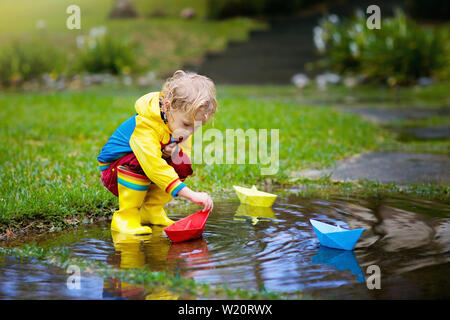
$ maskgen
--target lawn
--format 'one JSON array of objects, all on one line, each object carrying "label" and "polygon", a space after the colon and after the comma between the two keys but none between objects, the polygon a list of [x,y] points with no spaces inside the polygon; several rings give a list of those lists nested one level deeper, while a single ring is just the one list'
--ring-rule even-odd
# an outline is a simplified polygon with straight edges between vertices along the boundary
[{"label": "lawn", "polygon": [[[139,58],[139,64],[146,67],[141,71],[151,70],[161,77],[165,77],[170,73],[188,63],[198,63],[207,51],[222,51],[230,40],[241,41],[246,39],[250,30],[261,29],[267,27],[264,23],[245,18],[237,18],[218,21],[204,19],[205,9],[205,1],[193,1],[189,6],[194,8],[198,14],[196,18],[191,20],[184,20],[179,17],[179,13],[184,7],[188,6],[188,2],[181,0],[173,1],[169,7],[164,2],[156,0],[148,1],[135,1],[139,16],[134,19],[117,19],[113,20],[106,18],[112,6],[112,0],[49,0],[43,1],[21,0],[14,1],[6,0],[0,3],[0,46],[9,44],[11,40],[18,39],[22,41],[32,38],[36,38],[54,48],[63,52],[69,60],[71,66],[77,49],[77,36],[88,35],[91,28],[99,26],[106,26],[109,33],[115,37],[127,39],[138,46]],[[66,26],[67,14],[66,9],[71,3],[79,6],[81,10],[81,30],[69,30]],[[170,7],[165,17],[148,17],[155,10],[163,11]],[[38,24],[46,26],[38,29]]]},{"label": "lawn", "polygon": [[450,106],[450,101],[448,93],[450,88],[450,81],[441,81],[430,86],[396,87],[390,88],[382,85],[378,86],[374,85],[361,85],[357,87],[349,87],[341,85],[329,85],[325,91],[318,90],[314,84],[301,89],[291,86],[225,86],[224,94],[235,97],[255,97],[269,101],[279,101],[294,102],[304,104],[317,104],[341,106],[370,106],[382,108],[395,108],[399,107],[420,108],[440,108]]},{"label": "lawn", "polygon": [[[0,95],[0,136],[2,140],[0,158],[0,230],[4,231],[9,227],[18,227],[33,221],[50,221],[56,226],[66,225],[85,216],[109,214],[117,205],[117,200],[101,184],[96,158],[101,148],[118,125],[133,114],[134,101],[147,91],[139,88],[125,89],[96,87],[79,91],[30,93],[10,92]],[[260,175],[260,165],[242,164],[194,165],[195,176],[185,182],[193,188],[218,194],[231,189],[233,184],[247,185],[264,183],[269,178],[271,183],[288,183],[291,171],[307,168],[321,168],[333,164],[335,160],[357,153],[378,148],[393,140],[389,133],[353,115],[340,113],[330,106],[319,107],[307,106],[292,102],[275,102],[253,97],[237,97],[232,93],[237,88],[218,86],[219,110],[213,123],[209,123],[204,129],[214,127],[222,132],[226,129],[241,128],[245,130],[251,128],[279,129],[280,145],[279,151],[280,167],[278,173],[272,176]]]}]

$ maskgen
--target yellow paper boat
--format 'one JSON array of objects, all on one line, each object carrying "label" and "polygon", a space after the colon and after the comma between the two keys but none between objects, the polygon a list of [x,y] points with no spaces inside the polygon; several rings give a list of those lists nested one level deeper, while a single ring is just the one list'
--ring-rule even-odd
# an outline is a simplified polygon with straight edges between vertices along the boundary
[{"label": "yellow paper boat", "polygon": [[232,186],[235,190],[237,195],[242,203],[245,203],[254,206],[267,207],[271,207],[275,200],[277,195],[257,190],[255,186],[252,186],[252,188],[238,187],[240,186]]},{"label": "yellow paper boat", "polygon": [[237,221],[241,220],[245,220],[248,218],[251,220],[253,225],[254,225],[260,221],[265,221],[273,219],[276,219],[273,209],[270,207],[263,207],[251,206],[247,204],[240,204],[237,210],[233,219]]}]

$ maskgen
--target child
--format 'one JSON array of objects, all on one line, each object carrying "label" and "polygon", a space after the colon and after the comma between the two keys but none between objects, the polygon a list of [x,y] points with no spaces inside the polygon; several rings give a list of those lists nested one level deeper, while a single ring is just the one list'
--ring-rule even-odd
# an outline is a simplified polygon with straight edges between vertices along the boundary
[{"label": "child", "polygon": [[175,222],[168,218],[162,207],[174,197],[180,196],[193,202],[204,206],[204,210],[213,210],[213,201],[207,193],[193,191],[183,183],[186,177],[192,174],[191,164],[189,159],[191,147],[191,135],[200,126],[205,124],[215,113],[217,106],[214,83],[207,77],[178,70],[165,83],[161,92],[151,92],[138,99],[135,104],[136,114],[120,125],[106,143],[97,159],[102,173],[101,178],[106,188],[119,198],[119,210],[114,213],[110,229],[128,234],[148,234],[152,232],[151,228],[140,223],[146,223],[167,226]]}]

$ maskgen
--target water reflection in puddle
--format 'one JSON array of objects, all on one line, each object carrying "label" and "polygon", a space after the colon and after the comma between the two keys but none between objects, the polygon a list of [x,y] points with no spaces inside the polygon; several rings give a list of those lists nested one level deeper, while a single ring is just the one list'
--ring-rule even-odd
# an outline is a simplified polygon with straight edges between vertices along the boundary
[{"label": "water reflection in puddle", "polygon": [[82,275],[79,290],[68,290],[66,283],[68,275],[64,270],[54,267],[40,264],[35,261],[21,261],[11,257],[3,257],[3,261],[0,265],[0,299],[44,299],[48,300],[59,299],[98,299],[102,297],[103,291],[103,278],[93,275]]},{"label": "water reflection in puddle", "polygon": [[[102,261],[119,268],[134,268],[146,266],[155,271],[165,270],[181,276],[205,283],[250,289],[265,289],[293,293],[301,291],[310,296],[322,298],[448,298],[450,293],[447,276],[450,269],[450,206],[436,202],[407,199],[371,199],[335,198],[326,200],[304,199],[291,195],[281,199],[271,208],[258,208],[240,204],[234,201],[218,202],[208,221],[203,238],[173,245],[163,232],[163,227],[153,226],[153,235],[136,237],[109,232],[109,224],[103,224],[96,227],[95,237],[82,233],[69,244],[66,238],[58,243],[57,238],[47,239],[49,243],[69,246],[72,255]],[[28,297],[39,295],[43,298],[57,296],[61,298],[78,298],[64,289],[67,276],[64,272],[46,269],[47,274],[36,275],[36,281],[59,283],[59,289],[55,288],[51,294],[42,294],[40,289],[30,289],[22,284],[25,280],[24,275],[32,274],[39,266],[31,263],[6,263],[0,269],[0,298]],[[98,280],[90,277],[84,279],[86,288],[85,298],[173,299],[190,297],[176,295],[163,289],[148,290],[113,279]],[[309,223],[309,219],[335,224],[338,220],[344,228],[366,228],[353,252],[349,252],[321,247]],[[382,290],[368,290],[365,283],[367,267],[374,264],[380,266]],[[186,215],[170,207],[171,218],[179,219]],[[422,276],[413,276],[419,271]]]}]

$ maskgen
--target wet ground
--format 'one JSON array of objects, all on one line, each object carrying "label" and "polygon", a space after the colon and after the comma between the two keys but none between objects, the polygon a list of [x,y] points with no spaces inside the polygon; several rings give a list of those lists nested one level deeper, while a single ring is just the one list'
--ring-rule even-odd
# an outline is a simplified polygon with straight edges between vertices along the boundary
[{"label": "wet ground", "polygon": [[383,183],[389,183],[408,184],[412,183],[417,184],[432,183],[440,185],[450,185],[450,156],[446,155],[427,153],[382,152],[372,152],[367,154],[357,155],[345,160],[337,162],[337,168],[333,170],[329,179],[344,181],[354,181],[366,179]]},{"label": "wet ground", "polygon": [[447,107],[436,108],[416,107],[401,107],[391,108],[369,107],[339,107],[338,109],[344,112],[348,112],[352,113],[357,114],[370,121],[380,124],[389,124],[394,121],[403,120],[419,120],[434,116],[435,117],[439,116],[441,117],[445,117],[450,115],[450,109]]},{"label": "wet ground", "polygon": [[[315,179],[329,176],[330,180],[341,181],[349,181],[368,180],[381,183],[412,184],[424,184],[431,183],[439,185],[448,185],[450,181],[450,154],[443,149],[438,153],[418,153],[397,151],[383,152],[372,152],[356,155],[338,162],[332,167],[319,170],[309,169],[293,172],[294,179],[303,178]],[[381,125],[386,129],[395,133],[397,140],[406,144],[412,142],[446,142],[450,137],[450,127],[446,125],[441,125],[424,127],[420,126],[397,126],[393,125],[396,121],[419,120],[434,117],[448,117],[450,111],[449,107],[433,108],[414,108],[398,107],[394,108],[378,107],[338,107],[340,111],[358,114],[367,120]]]},{"label": "wet ground", "polygon": [[318,170],[302,170],[294,173],[293,178],[307,178],[314,179],[329,176],[331,180],[340,181],[349,181],[368,180],[381,183],[394,183],[403,185],[412,184],[416,184],[420,185],[430,183],[438,185],[450,185],[450,156],[445,154],[423,153],[393,152],[371,152],[369,153],[356,155],[336,163],[335,167]]},{"label": "wet ground", "polygon": [[[39,245],[52,247],[64,245],[70,248],[71,255],[98,260],[122,268],[147,266],[154,271],[167,270],[178,275],[214,285],[226,284],[230,287],[239,287],[247,289],[266,289],[293,294],[300,291],[307,297],[330,299],[371,299],[450,298],[450,205],[436,202],[412,199],[360,199],[356,198],[304,199],[293,194],[278,199],[272,208],[258,208],[240,204],[235,200],[216,202],[214,211],[210,216],[202,239],[176,244],[172,244],[160,227],[153,226],[154,233],[137,241],[116,233],[111,234],[108,223],[36,239]],[[69,290],[66,283],[68,275],[64,270],[41,265],[32,260],[21,262],[9,257],[3,257],[3,263],[0,267],[0,299],[159,299],[188,298],[160,289],[150,291],[141,287],[121,282],[117,279],[107,279],[82,273],[81,290]],[[349,228],[366,228],[353,251],[343,251],[320,246],[309,222],[311,218]],[[367,270],[370,265],[377,265],[381,272],[381,289],[369,290],[366,283],[370,276]],[[183,210],[170,208],[171,217],[178,219],[195,210],[185,206]]]}]

